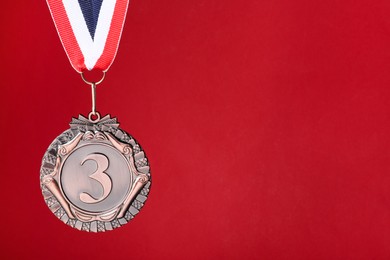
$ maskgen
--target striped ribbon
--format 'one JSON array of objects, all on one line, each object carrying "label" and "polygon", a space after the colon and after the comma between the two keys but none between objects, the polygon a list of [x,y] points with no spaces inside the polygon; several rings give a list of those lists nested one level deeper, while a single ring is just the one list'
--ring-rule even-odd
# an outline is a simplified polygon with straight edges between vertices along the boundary
[{"label": "striped ribbon", "polygon": [[111,65],[116,55],[127,11],[129,0],[47,0],[48,5],[55,25],[63,46],[72,66],[76,71],[81,73],[87,70],[99,69],[97,70],[107,71]]}]

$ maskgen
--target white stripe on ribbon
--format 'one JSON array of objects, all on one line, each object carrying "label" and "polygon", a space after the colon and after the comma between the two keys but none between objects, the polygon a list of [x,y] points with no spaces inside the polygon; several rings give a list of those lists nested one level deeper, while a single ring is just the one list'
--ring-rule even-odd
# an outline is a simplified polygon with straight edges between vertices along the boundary
[{"label": "white stripe on ribbon", "polygon": [[63,0],[63,4],[65,9],[74,34],[81,51],[84,57],[84,63],[88,70],[90,70],[94,67],[96,63],[103,53],[107,38],[109,32],[114,11],[116,2],[116,0],[107,0],[102,2],[95,33],[93,40],[90,34],[85,20],[80,6],[79,5],[78,1],[72,0]]}]

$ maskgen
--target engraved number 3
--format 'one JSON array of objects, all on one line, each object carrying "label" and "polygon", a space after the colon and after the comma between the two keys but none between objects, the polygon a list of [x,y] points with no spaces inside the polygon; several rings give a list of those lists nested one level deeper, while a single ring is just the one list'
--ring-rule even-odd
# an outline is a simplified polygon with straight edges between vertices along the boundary
[{"label": "engraved number 3", "polygon": [[111,191],[112,187],[112,182],[110,178],[105,171],[108,167],[109,163],[109,161],[107,157],[101,154],[89,154],[89,155],[85,157],[83,161],[81,163],[82,166],[86,161],[91,160],[95,161],[97,165],[97,170],[88,177],[91,178],[99,182],[102,186],[103,190],[103,194],[100,198],[96,198],[92,197],[89,193],[83,192],[80,195],[80,200],[85,203],[97,203],[103,200],[108,196]]}]

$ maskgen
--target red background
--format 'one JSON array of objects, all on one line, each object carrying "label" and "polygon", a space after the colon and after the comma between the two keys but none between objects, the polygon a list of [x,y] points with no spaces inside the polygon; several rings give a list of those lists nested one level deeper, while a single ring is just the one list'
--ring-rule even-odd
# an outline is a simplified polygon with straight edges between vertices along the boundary
[{"label": "red background", "polygon": [[39,170],[42,157],[50,142],[67,128],[71,117],[90,112],[90,90],[71,67],[62,48],[45,1],[2,1],[0,12],[1,46],[1,121],[1,249],[1,258],[109,259],[390,259],[390,88],[390,1],[331,1],[299,0],[295,1],[181,0],[163,1],[135,0],[131,2],[118,55],[103,84],[98,86],[98,110],[118,117],[122,127],[133,135],[145,149],[152,167],[153,184],[147,204],[136,218],[120,229],[102,234],[90,234],[67,227],[50,212],[44,202],[39,188]]}]

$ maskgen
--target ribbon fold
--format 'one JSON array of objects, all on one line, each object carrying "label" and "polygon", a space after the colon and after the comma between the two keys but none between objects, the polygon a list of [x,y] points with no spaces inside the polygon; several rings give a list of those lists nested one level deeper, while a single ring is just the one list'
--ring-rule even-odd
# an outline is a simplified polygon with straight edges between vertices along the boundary
[{"label": "ribbon fold", "polygon": [[72,66],[79,73],[89,70],[97,69],[105,72],[109,69],[116,55],[127,11],[129,0],[46,0],[59,36],[63,46]]}]

